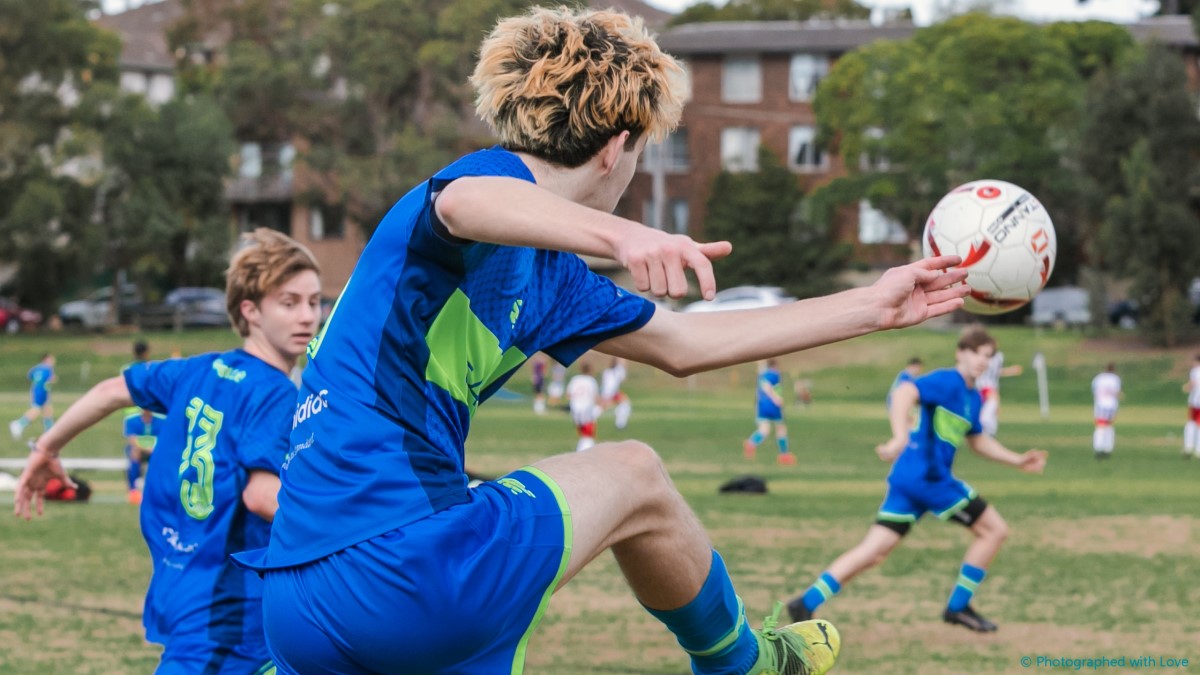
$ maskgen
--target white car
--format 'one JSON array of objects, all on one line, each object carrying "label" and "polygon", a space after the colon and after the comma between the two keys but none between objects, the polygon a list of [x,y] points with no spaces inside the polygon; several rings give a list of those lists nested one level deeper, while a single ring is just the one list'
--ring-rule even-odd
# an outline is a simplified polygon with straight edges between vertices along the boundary
[{"label": "white car", "polygon": [[706,312],[747,309],[751,309],[774,306],[794,302],[795,298],[785,295],[783,289],[778,287],[741,286],[726,289],[718,292],[713,300],[694,302],[683,307],[682,312]]}]

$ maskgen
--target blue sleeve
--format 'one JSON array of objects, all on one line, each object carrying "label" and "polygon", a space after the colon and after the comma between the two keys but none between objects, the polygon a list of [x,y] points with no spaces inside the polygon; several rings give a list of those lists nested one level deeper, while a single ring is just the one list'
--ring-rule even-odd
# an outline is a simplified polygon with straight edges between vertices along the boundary
[{"label": "blue sleeve", "polygon": [[967,435],[977,435],[983,433],[980,416],[981,415],[982,399],[977,391],[971,391],[967,393],[970,404],[970,409],[969,420],[971,424],[971,428]]},{"label": "blue sleeve", "polygon": [[124,371],[123,376],[133,402],[138,407],[159,413],[166,414],[170,405],[172,396],[181,377],[193,367],[197,367],[199,361],[209,357],[202,356],[185,359],[175,359],[164,361],[141,363],[132,366]]},{"label": "blue sleeve", "polygon": [[936,371],[912,381],[919,393],[919,404],[924,405],[939,405],[946,406],[949,396],[950,387],[953,383],[951,379],[945,376],[949,371]]},{"label": "blue sleeve", "polygon": [[131,416],[133,415],[125,417],[123,424],[123,433],[125,436],[136,435],[140,435],[140,429],[136,428],[140,420],[140,416]]},{"label": "blue sleeve", "polygon": [[292,422],[296,404],[296,389],[289,384],[274,387],[240,422],[239,462],[247,471],[264,470],[278,475],[288,450]]},{"label": "blue sleeve", "polygon": [[560,291],[540,327],[539,338],[542,344],[536,345],[536,351],[545,351],[562,365],[569,365],[600,342],[637,330],[646,324],[654,314],[655,305],[649,301],[622,289],[609,280],[590,271],[579,256],[564,253],[548,252],[555,260],[559,272],[558,281]]}]

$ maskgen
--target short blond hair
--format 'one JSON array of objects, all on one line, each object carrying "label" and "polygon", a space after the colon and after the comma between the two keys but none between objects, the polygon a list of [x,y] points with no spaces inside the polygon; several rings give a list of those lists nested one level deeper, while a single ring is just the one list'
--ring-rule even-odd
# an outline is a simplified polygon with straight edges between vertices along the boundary
[{"label": "short blond hair", "polygon": [[257,306],[264,297],[285,283],[298,273],[308,270],[320,274],[319,266],[313,254],[305,247],[286,235],[266,228],[258,228],[252,232],[243,234],[226,272],[226,291],[227,311],[233,326],[242,337],[249,336],[249,325],[241,311],[241,302],[248,299]]},{"label": "short blond hair", "polygon": [[536,8],[523,15],[501,20],[481,45],[479,62],[470,80],[476,89],[476,111],[494,132],[503,147],[571,168],[584,164],[618,133],[629,130],[631,142],[646,133],[651,140],[659,140],[676,127],[682,112],[684,93],[683,70],[674,58],[662,51],[640,20],[619,12]]}]

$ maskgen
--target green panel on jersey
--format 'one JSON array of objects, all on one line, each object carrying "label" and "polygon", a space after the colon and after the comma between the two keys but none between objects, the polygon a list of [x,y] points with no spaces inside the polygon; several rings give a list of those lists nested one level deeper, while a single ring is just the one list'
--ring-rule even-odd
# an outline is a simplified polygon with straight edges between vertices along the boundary
[{"label": "green panel on jersey", "polygon": [[501,376],[528,358],[515,346],[501,352],[499,340],[471,310],[469,298],[459,289],[454,292],[433,322],[425,338],[430,354],[425,374],[426,379],[447,391],[453,398],[465,404],[472,416],[478,406],[480,393],[496,381]]},{"label": "green panel on jersey", "polygon": [[935,410],[933,416],[933,425],[935,434],[942,440],[957,448],[971,428],[970,422],[964,418],[939,405]]}]

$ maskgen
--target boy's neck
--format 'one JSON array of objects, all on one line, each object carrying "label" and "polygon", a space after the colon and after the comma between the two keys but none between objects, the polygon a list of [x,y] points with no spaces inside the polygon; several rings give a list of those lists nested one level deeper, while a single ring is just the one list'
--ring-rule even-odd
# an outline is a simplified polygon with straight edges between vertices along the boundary
[{"label": "boy's neck", "polygon": [[590,187],[581,166],[573,169],[560,166],[526,153],[517,152],[517,155],[533,175],[538,186],[566,199],[581,204],[587,204],[587,197]]},{"label": "boy's neck", "polygon": [[974,389],[975,387],[975,378],[971,377],[966,370],[964,366],[959,365],[955,368],[960,374],[962,376],[968,387]]},{"label": "boy's neck", "polygon": [[275,348],[262,336],[252,331],[250,335],[245,338],[243,345],[243,350],[284,373],[290,374],[296,363],[297,358],[286,355]]}]

